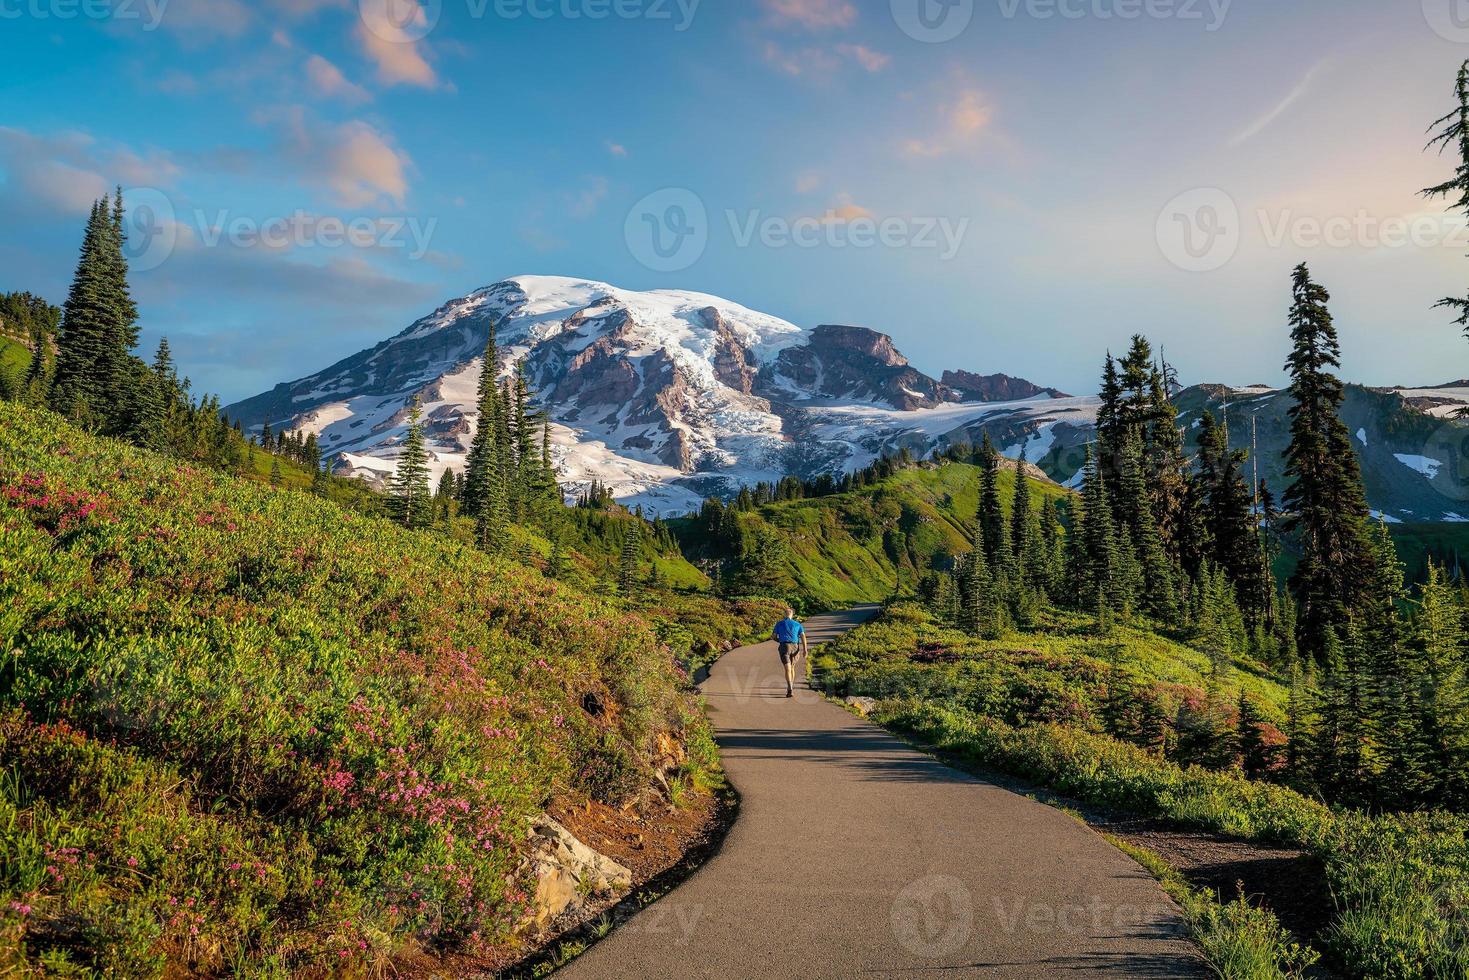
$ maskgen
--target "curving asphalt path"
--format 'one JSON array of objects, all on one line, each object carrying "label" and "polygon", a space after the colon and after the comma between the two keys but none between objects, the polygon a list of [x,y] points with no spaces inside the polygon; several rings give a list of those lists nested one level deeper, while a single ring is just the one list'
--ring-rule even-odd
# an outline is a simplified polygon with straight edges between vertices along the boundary
[{"label": "curving asphalt path", "polygon": [[[896,977],[915,978],[1202,977],[1208,974],[1188,939],[1179,912],[1147,872],[1066,814],[940,764],[804,688],[788,700],[773,643],[738,648],[718,661],[704,685],[729,778],[741,796],[740,815],[719,852],[684,884],[635,917],[557,974],[577,980],[708,977],[755,978]],[[831,639],[873,614],[869,608],[814,618],[808,625],[812,645]]]}]

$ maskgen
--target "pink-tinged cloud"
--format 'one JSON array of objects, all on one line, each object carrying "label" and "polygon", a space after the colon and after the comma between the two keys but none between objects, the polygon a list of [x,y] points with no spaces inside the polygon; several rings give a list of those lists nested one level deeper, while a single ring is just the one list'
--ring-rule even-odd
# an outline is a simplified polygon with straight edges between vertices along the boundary
[{"label": "pink-tinged cloud", "polygon": [[408,85],[434,89],[440,85],[437,74],[425,56],[426,46],[423,37],[433,27],[424,8],[415,0],[392,0],[399,13],[408,12],[401,19],[371,14],[374,5],[364,5],[356,36],[365,54],[375,64],[377,79],[385,85]]},{"label": "pink-tinged cloud", "polygon": [[867,71],[874,73],[882,70],[890,64],[891,60],[890,56],[859,44],[840,44],[836,49],[839,54],[856,62]]},{"label": "pink-tinged cloud", "polygon": [[332,134],[332,145],[329,158],[328,184],[340,202],[346,207],[364,207],[376,205],[384,198],[391,200],[396,207],[404,207],[408,190],[406,171],[411,162],[406,154],[395,148],[389,138],[365,122],[355,121],[340,125]]},{"label": "pink-tinged cloud", "polygon": [[803,77],[820,82],[831,81],[847,63],[855,63],[868,72],[881,71],[891,60],[888,56],[860,45],[841,44],[834,47],[811,45],[794,48],[787,48],[774,41],[766,41],[763,50],[764,60],[775,70],[792,77]]},{"label": "pink-tinged cloud", "polygon": [[874,217],[873,212],[867,208],[855,203],[850,195],[844,193],[838,195],[834,204],[818,218],[825,224],[843,224],[862,219],[870,219]]},{"label": "pink-tinged cloud", "polygon": [[608,151],[612,156],[625,159],[628,155],[628,151],[626,147],[619,143],[608,140],[607,145]]},{"label": "pink-tinged cloud", "polygon": [[954,101],[942,106],[939,132],[932,137],[907,139],[902,145],[904,154],[913,157],[938,157],[970,147],[993,121],[994,111],[981,92],[975,89],[966,89],[959,92]]},{"label": "pink-tinged cloud", "polygon": [[412,166],[411,158],[396,146],[390,135],[361,120],[354,120],[337,125],[326,124],[313,117],[303,105],[257,111],[254,118],[259,123],[276,127],[281,131],[280,157],[296,166],[297,174],[305,180],[325,185],[337,203],[348,208],[404,207],[408,191],[408,173]]},{"label": "pink-tinged cloud", "polygon": [[849,27],[856,21],[858,14],[856,6],[848,0],[762,0],[762,4],[767,12],[769,20],[776,24],[800,26],[812,30],[823,30]]},{"label": "pink-tinged cloud", "polygon": [[305,69],[309,83],[316,94],[326,98],[339,98],[350,103],[360,103],[370,100],[370,95],[365,89],[348,80],[337,66],[320,55],[312,54],[306,62]]}]

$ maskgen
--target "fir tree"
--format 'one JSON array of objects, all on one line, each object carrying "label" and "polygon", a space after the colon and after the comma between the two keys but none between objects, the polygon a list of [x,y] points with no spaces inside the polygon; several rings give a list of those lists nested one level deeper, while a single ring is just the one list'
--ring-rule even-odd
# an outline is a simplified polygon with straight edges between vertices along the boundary
[{"label": "fir tree", "polygon": [[1162,623],[1173,623],[1177,618],[1177,598],[1173,571],[1156,522],[1143,471],[1143,448],[1139,432],[1135,429],[1127,431],[1121,453],[1118,492],[1120,498],[1131,501],[1127,509],[1134,517],[1130,535],[1135,549],[1140,581],[1139,593],[1142,609]]},{"label": "fir tree", "polygon": [[278,458],[273,458],[269,475],[269,482],[272,487],[280,487],[283,481],[283,476]]},{"label": "fir tree", "polygon": [[[1469,59],[1460,66],[1455,85],[1455,107],[1430,127],[1430,133],[1438,129],[1427,146],[1442,153],[1451,149],[1456,158],[1455,176],[1442,184],[1425,189],[1421,193],[1425,198],[1452,201],[1448,208],[1469,217]],[[1456,321],[1469,336],[1469,299],[1450,297],[1439,301],[1435,307],[1456,310],[1460,315]]]},{"label": "fir tree", "polygon": [[998,486],[998,477],[1000,469],[1000,457],[986,432],[980,455],[980,498],[978,512],[978,542],[984,551],[989,570],[996,576],[1003,575],[1011,566],[1011,552],[1004,513]]},{"label": "fir tree", "polygon": [[618,589],[625,596],[631,596],[636,593],[638,584],[639,557],[641,541],[641,523],[637,521],[630,521],[627,526],[624,536],[618,564]]},{"label": "fir tree", "polygon": [[109,305],[112,298],[107,256],[109,216],[101,201],[94,203],[86,228],[80,256],[63,310],[56,370],[51,397],[53,408],[82,425],[96,425],[101,420],[98,414],[106,392],[102,371],[107,362],[107,347],[115,314]]},{"label": "fir tree", "polygon": [[492,471],[496,460],[495,437],[498,425],[499,405],[497,382],[499,358],[495,326],[491,324],[482,360],[482,366],[477,392],[477,419],[476,430],[467,456],[465,473],[460,490],[465,514],[476,517],[495,504],[494,497],[500,492],[500,481]]},{"label": "fir tree", "polygon": [[408,528],[420,527],[431,520],[430,479],[427,453],[424,444],[421,421],[421,400],[415,395],[409,407],[407,430],[397,461],[397,466],[391,487],[396,518]]},{"label": "fir tree", "polygon": [[1286,364],[1292,377],[1291,440],[1287,455],[1287,475],[1295,480],[1283,496],[1287,510],[1293,512],[1287,527],[1300,533],[1301,558],[1291,583],[1299,599],[1299,645],[1303,651],[1321,657],[1330,633],[1345,624],[1351,611],[1360,604],[1364,587],[1363,572],[1371,563],[1363,532],[1367,509],[1356,454],[1338,411],[1344,400],[1343,384],[1329,369],[1339,367],[1340,346],[1328,307],[1329,293],[1313,281],[1304,262],[1294,271],[1294,302],[1290,317],[1294,349]]}]

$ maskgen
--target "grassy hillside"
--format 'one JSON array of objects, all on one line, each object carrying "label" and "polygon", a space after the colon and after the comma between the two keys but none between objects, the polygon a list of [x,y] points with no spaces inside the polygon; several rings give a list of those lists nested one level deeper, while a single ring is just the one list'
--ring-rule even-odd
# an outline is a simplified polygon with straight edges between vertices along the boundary
[{"label": "grassy hillside", "polygon": [[[768,504],[736,515],[747,540],[771,539],[779,543],[771,575],[778,590],[788,591],[813,608],[831,608],[858,602],[881,601],[895,592],[914,586],[920,573],[945,564],[949,557],[969,551],[978,504],[979,468],[965,464],[947,463],[906,469],[872,486],[832,496]],[[702,533],[695,518],[671,522],[687,555],[721,557]],[[1032,480],[1033,500],[1050,500],[1069,492],[1056,485]],[[1013,493],[1014,471],[1002,471],[999,477],[1003,500],[1008,501]]]},{"label": "grassy hillside", "polygon": [[31,352],[25,345],[14,339],[0,336],[0,392],[16,389],[31,364]]},{"label": "grassy hillside", "polygon": [[[106,972],[123,977],[192,972],[257,975],[380,971],[396,957],[420,948],[471,948],[505,938],[527,909],[529,882],[521,865],[525,818],[555,798],[621,800],[652,785],[655,769],[697,780],[712,758],[707,735],[669,654],[647,622],[603,600],[558,585],[519,563],[493,560],[438,534],[409,532],[306,494],[229,477],[83,435],[50,416],[0,403],[0,691],[0,974]],[[669,736],[691,749],[683,762],[668,754]]]},{"label": "grassy hillside", "polygon": [[[925,610],[907,603],[890,606],[879,620],[851,632],[813,657],[814,679],[833,695],[865,695],[879,700],[871,715],[878,722],[975,766],[1007,772],[1110,811],[1245,840],[1298,847],[1316,855],[1334,899],[1329,928],[1307,939],[1340,976],[1364,979],[1469,977],[1469,817],[1447,813],[1375,815],[1333,808],[1268,779],[1246,778],[1237,761],[1190,757],[1190,746],[1218,745],[1221,731],[1203,724],[1203,658],[1186,647],[1146,629],[1117,627],[1104,643],[1062,614],[1047,617],[1038,630],[995,641],[980,641],[936,623]],[[1221,907],[1232,895],[1183,902],[1191,924],[1222,976],[1253,979],[1315,975],[1307,968],[1315,952],[1293,949],[1267,911],[1242,904]],[[1287,692],[1249,663],[1239,659],[1219,698],[1227,705],[1242,689],[1267,707],[1255,733],[1266,746],[1275,741],[1268,716],[1279,713]],[[1162,740],[1138,739],[1138,705],[1161,704]]]}]

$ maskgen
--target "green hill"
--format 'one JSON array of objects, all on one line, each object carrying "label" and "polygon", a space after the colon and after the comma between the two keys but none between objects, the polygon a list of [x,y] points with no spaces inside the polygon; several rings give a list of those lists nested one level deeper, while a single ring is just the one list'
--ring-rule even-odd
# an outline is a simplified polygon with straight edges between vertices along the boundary
[{"label": "green hill", "polygon": [[[158,972],[261,975],[382,971],[405,954],[494,944],[515,929],[534,890],[521,864],[525,819],[556,799],[620,801],[676,774],[697,782],[713,757],[701,716],[652,625],[614,603],[553,582],[522,561],[494,560],[441,534],[411,532],[297,491],[240,479],[84,435],[51,415],[0,403],[0,679],[0,973],[151,975]],[[669,737],[690,747],[686,763],[667,756]]]},{"label": "green hill", "polygon": [[[727,510],[740,529],[735,535],[712,533],[706,521],[694,516],[669,523],[687,556],[734,565],[760,564],[755,575],[769,591],[792,595],[811,608],[831,608],[859,602],[880,601],[915,584],[918,576],[969,550],[978,505],[979,469],[969,464],[918,464],[863,488],[829,496],[765,504],[748,511]],[[1032,479],[1032,499],[1050,501],[1070,493],[1056,484]],[[998,474],[1002,495],[1007,502],[1013,492],[1015,476],[1012,468]]]}]

